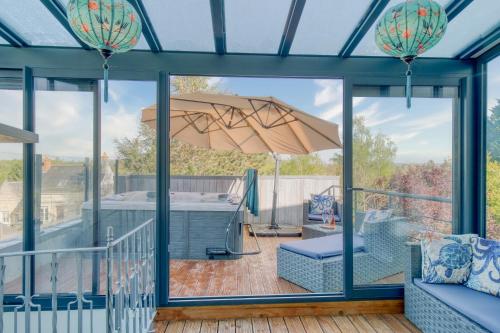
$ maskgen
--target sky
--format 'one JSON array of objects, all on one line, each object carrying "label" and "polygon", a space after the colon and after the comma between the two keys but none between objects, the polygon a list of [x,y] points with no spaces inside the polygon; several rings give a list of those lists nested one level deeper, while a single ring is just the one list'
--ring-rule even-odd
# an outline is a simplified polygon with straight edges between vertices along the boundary
[{"label": "sky", "polygon": [[[411,110],[406,110],[404,98],[355,97],[353,101],[355,116],[363,116],[367,125],[373,133],[381,133],[389,137],[397,146],[396,161],[402,163],[422,163],[429,160],[442,161],[451,157],[452,139],[452,106],[451,99],[412,98],[413,106]],[[36,113],[36,127],[41,141],[36,147],[36,152],[66,159],[81,160],[92,155],[92,94],[88,92],[62,91],[36,91],[35,97]],[[268,78],[210,77],[208,83],[226,92],[240,95],[263,96],[274,96],[298,108],[315,116],[338,124],[342,132],[342,80],[323,80],[287,78]],[[154,82],[120,81],[110,81],[109,95],[110,99],[108,103],[102,103],[102,151],[112,158],[115,156],[115,140],[135,137],[140,121],[140,113],[143,108],[155,103],[156,88]],[[12,90],[0,90],[0,122],[19,127],[22,125],[22,92]],[[500,98],[500,57],[488,64],[488,104],[490,109]],[[20,145],[3,144],[0,148],[0,159],[20,157],[22,150]],[[326,160],[333,156],[335,151],[319,152],[322,159]]]}]

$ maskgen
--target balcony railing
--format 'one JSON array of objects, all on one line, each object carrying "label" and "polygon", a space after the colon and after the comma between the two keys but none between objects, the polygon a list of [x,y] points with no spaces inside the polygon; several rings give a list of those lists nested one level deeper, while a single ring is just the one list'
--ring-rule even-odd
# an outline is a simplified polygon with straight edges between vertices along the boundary
[{"label": "balcony railing", "polygon": [[[30,251],[0,254],[0,333],[7,332],[79,332],[149,332],[155,315],[155,264],[156,260],[155,237],[155,222],[151,219],[117,239],[113,239],[113,230],[110,226],[107,230],[106,246],[99,247]],[[96,305],[100,297],[84,290],[84,262],[91,257],[99,266],[103,265],[105,274],[105,305],[103,309]],[[6,272],[8,268],[8,262],[14,262],[21,259],[23,266],[23,286],[24,294],[16,297],[21,303],[14,305],[5,305]],[[67,255],[74,256],[74,261],[75,277],[74,291],[70,293],[60,293],[60,283],[68,278],[60,273],[60,264],[68,265]],[[50,274],[36,274],[35,261],[44,256],[49,258]],[[51,288],[49,293],[34,294],[34,282],[43,289]],[[92,279],[101,278],[93,275]]]},{"label": "balcony railing", "polygon": [[355,211],[365,211],[371,208],[375,209],[386,208],[395,210],[393,214],[406,217],[410,223],[414,225],[413,231],[418,232],[437,231],[451,233],[453,228],[452,221],[452,199],[447,197],[398,192],[363,188],[353,188],[354,198],[353,206]]}]

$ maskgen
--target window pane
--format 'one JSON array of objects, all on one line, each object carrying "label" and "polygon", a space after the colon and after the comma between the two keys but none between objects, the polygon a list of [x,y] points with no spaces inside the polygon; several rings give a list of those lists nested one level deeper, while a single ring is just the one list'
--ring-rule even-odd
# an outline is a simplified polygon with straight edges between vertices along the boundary
[{"label": "window pane", "polygon": [[[351,34],[367,9],[371,1],[367,0],[349,1],[316,0],[307,2],[304,8],[290,52],[292,54],[305,54],[334,55],[338,54],[340,50]],[[339,13],[332,18],[332,13]]]},{"label": "window pane", "polygon": [[0,123],[23,129],[23,107],[22,80],[21,78],[7,77],[1,77],[1,71],[0,74]]},{"label": "window pane", "polygon": [[63,27],[40,1],[34,0],[13,1],[9,0],[0,0],[0,7],[2,10],[0,14],[0,18],[5,24],[9,26],[31,45],[64,46],[71,46],[80,47],[76,41]]},{"label": "window pane", "polygon": [[[18,252],[22,250],[23,220],[23,150],[22,144],[2,143],[0,145],[0,253]],[[5,274],[5,294],[21,293],[22,262],[20,257],[7,257],[5,260],[6,269]]]},{"label": "window pane", "polygon": [[[170,297],[226,296],[311,293],[339,293],[343,292],[342,203],[342,151],[338,134],[343,115],[343,81],[335,79],[316,80],[308,79],[174,76],[170,79],[172,96],[170,106],[170,240]],[[257,188],[252,196],[255,205],[252,213],[244,207],[246,189],[249,182],[246,172],[250,168],[257,170]],[[331,246],[321,270],[321,261],[314,258],[315,245]],[[312,246],[313,258],[294,252],[293,246]],[[257,251],[257,242],[252,236],[253,231],[257,233],[261,252],[240,256],[239,251],[252,252]],[[311,203],[312,195],[322,195],[325,204]],[[276,157],[279,158],[279,179],[275,183]],[[188,103],[179,100],[185,93],[193,93]],[[243,221],[252,224],[252,230],[242,225]],[[270,228],[274,217],[278,230]],[[309,120],[299,120],[298,111]],[[272,156],[272,151],[283,152],[290,152]],[[276,202],[272,189],[276,183]],[[238,106],[232,112],[227,105]],[[269,95],[277,104],[269,103]],[[220,112],[218,117],[212,106]],[[213,105],[202,101],[214,101]]]},{"label": "window pane", "polygon": [[442,40],[430,50],[421,55],[425,57],[453,57],[472,43],[480,38],[494,28],[498,26],[500,9],[500,1],[482,0],[474,0],[456,17],[448,25],[447,30]]},{"label": "window pane", "polygon": [[[93,109],[93,82],[72,80],[53,80],[37,78],[35,82],[35,117],[36,131],[39,135],[39,142],[35,146],[35,249],[57,249],[93,246],[93,226],[92,219],[86,219],[85,204],[92,196],[92,185]],[[58,278],[68,283],[58,285],[58,292],[71,292],[76,284],[76,273],[79,265],[74,255],[61,255]],[[50,270],[50,256],[37,256],[36,287],[37,292],[46,292],[50,290],[49,274]],[[91,259],[88,255],[83,262],[85,288],[90,288],[91,281],[90,277]]]},{"label": "window pane", "polygon": [[234,0],[230,1],[225,1],[225,10],[226,26],[227,46],[228,52],[259,53],[277,53],[289,10],[291,2],[290,0],[276,0],[272,1],[260,0],[249,1],[243,0]]},{"label": "window pane", "polygon": [[487,166],[487,238],[500,239],[500,145],[500,57],[498,57],[487,64],[487,95],[488,101],[487,106],[488,110],[487,114],[488,118],[487,123],[487,154],[488,152]]},{"label": "window pane", "polygon": [[[391,0],[384,11],[382,13],[377,19],[365,35],[353,52],[353,55],[368,56],[388,56],[388,55],[379,50],[375,43],[375,28],[378,21],[385,13],[389,8],[401,2],[400,0]],[[434,0],[438,3],[444,8],[451,0]],[[453,36],[455,40],[459,41],[461,39]],[[428,54],[427,51],[424,55]]]},{"label": "window pane", "polygon": [[[364,245],[364,252],[353,253],[354,273],[354,284],[359,285],[404,283],[404,245],[407,240],[418,238],[429,232],[451,233],[456,229],[452,217],[452,189],[453,116],[457,104],[457,88],[425,87],[413,87],[412,110],[407,110],[403,87],[354,87],[353,92],[353,177],[355,190],[353,194],[354,245]],[[440,98],[433,98],[436,88]]]},{"label": "window pane", "polygon": [[5,45],[3,44],[8,45],[9,44],[4,38],[0,37],[0,44]]},{"label": "window pane", "polygon": [[214,51],[214,42],[211,15],[209,1],[195,0],[185,0],[181,1],[175,0],[149,0],[143,2],[146,8],[162,46],[166,50],[195,51]]}]

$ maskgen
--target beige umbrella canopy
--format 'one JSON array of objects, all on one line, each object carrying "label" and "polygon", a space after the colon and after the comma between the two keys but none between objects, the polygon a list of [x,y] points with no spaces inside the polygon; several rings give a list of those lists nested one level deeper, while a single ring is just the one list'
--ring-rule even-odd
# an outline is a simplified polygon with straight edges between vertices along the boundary
[{"label": "beige umbrella canopy", "polygon": [[[174,96],[170,98],[170,137],[200,147],[218,150],[233,150],[237,149],[245,153],[258,153],[267,152],[289,154],[306,154],[317,151],[342,147],[338,132],[338,125],[318,118],[308,114],[273,97],[253,97],[219,94],[193,93]],[[142,121],[152,127],[156,127],[156,104],[142,110]]]},{"label": "beige umbrella canopy", "polygon": [[[312,116],[273,97],[254,97],[218,94],[198,93],[173,96],[170,100],[170,137],[200,147],[217,150],[239,150],[245,153],[258,153],[269,152],[273,153],[276,160],[274,189],[271,222],[271,229],[279,229],[276,220],[276,209],[278,193],[279,173],[279,158],[277,154],[306,154],[321,150],[342,148],[338,132],[338,125]],[[142,110],[142,121],[152,127],[156,128],[156,104]]]}]

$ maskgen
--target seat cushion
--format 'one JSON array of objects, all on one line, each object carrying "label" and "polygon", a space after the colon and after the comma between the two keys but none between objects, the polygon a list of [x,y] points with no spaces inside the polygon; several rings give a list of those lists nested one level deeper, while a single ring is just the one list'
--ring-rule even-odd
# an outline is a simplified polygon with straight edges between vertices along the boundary
[{"label": "seat cushion", "polygon": [[[321,237],[304,240],[294,241],[280,244],[280,248],[299,254],[315,259],[322,259],[342,255],[343,251],[343,236],[342,233]],[[362,237],[355,235],[353,239],[353,252],[359,252],[364,251],[364,241]]]},{"label": "seat cushion", "polygon": [[[310,214],[312,213],[308,214],[308,219],[314,221],[318,221],[323,222],[321,214]],[[336,214],[334,216],[336,222],[339,222],[340,220],[340,216]]]},{"label": "seat cushion", "polygon": [[493,332],[499,332],[500,326],[500,297],[496,297],[491,295],[473,290],[463,285],[445,284],[429,284],[424,282],[420,279],[414,279],[414,284],[427,292],[466,317],[470,320]]}]

